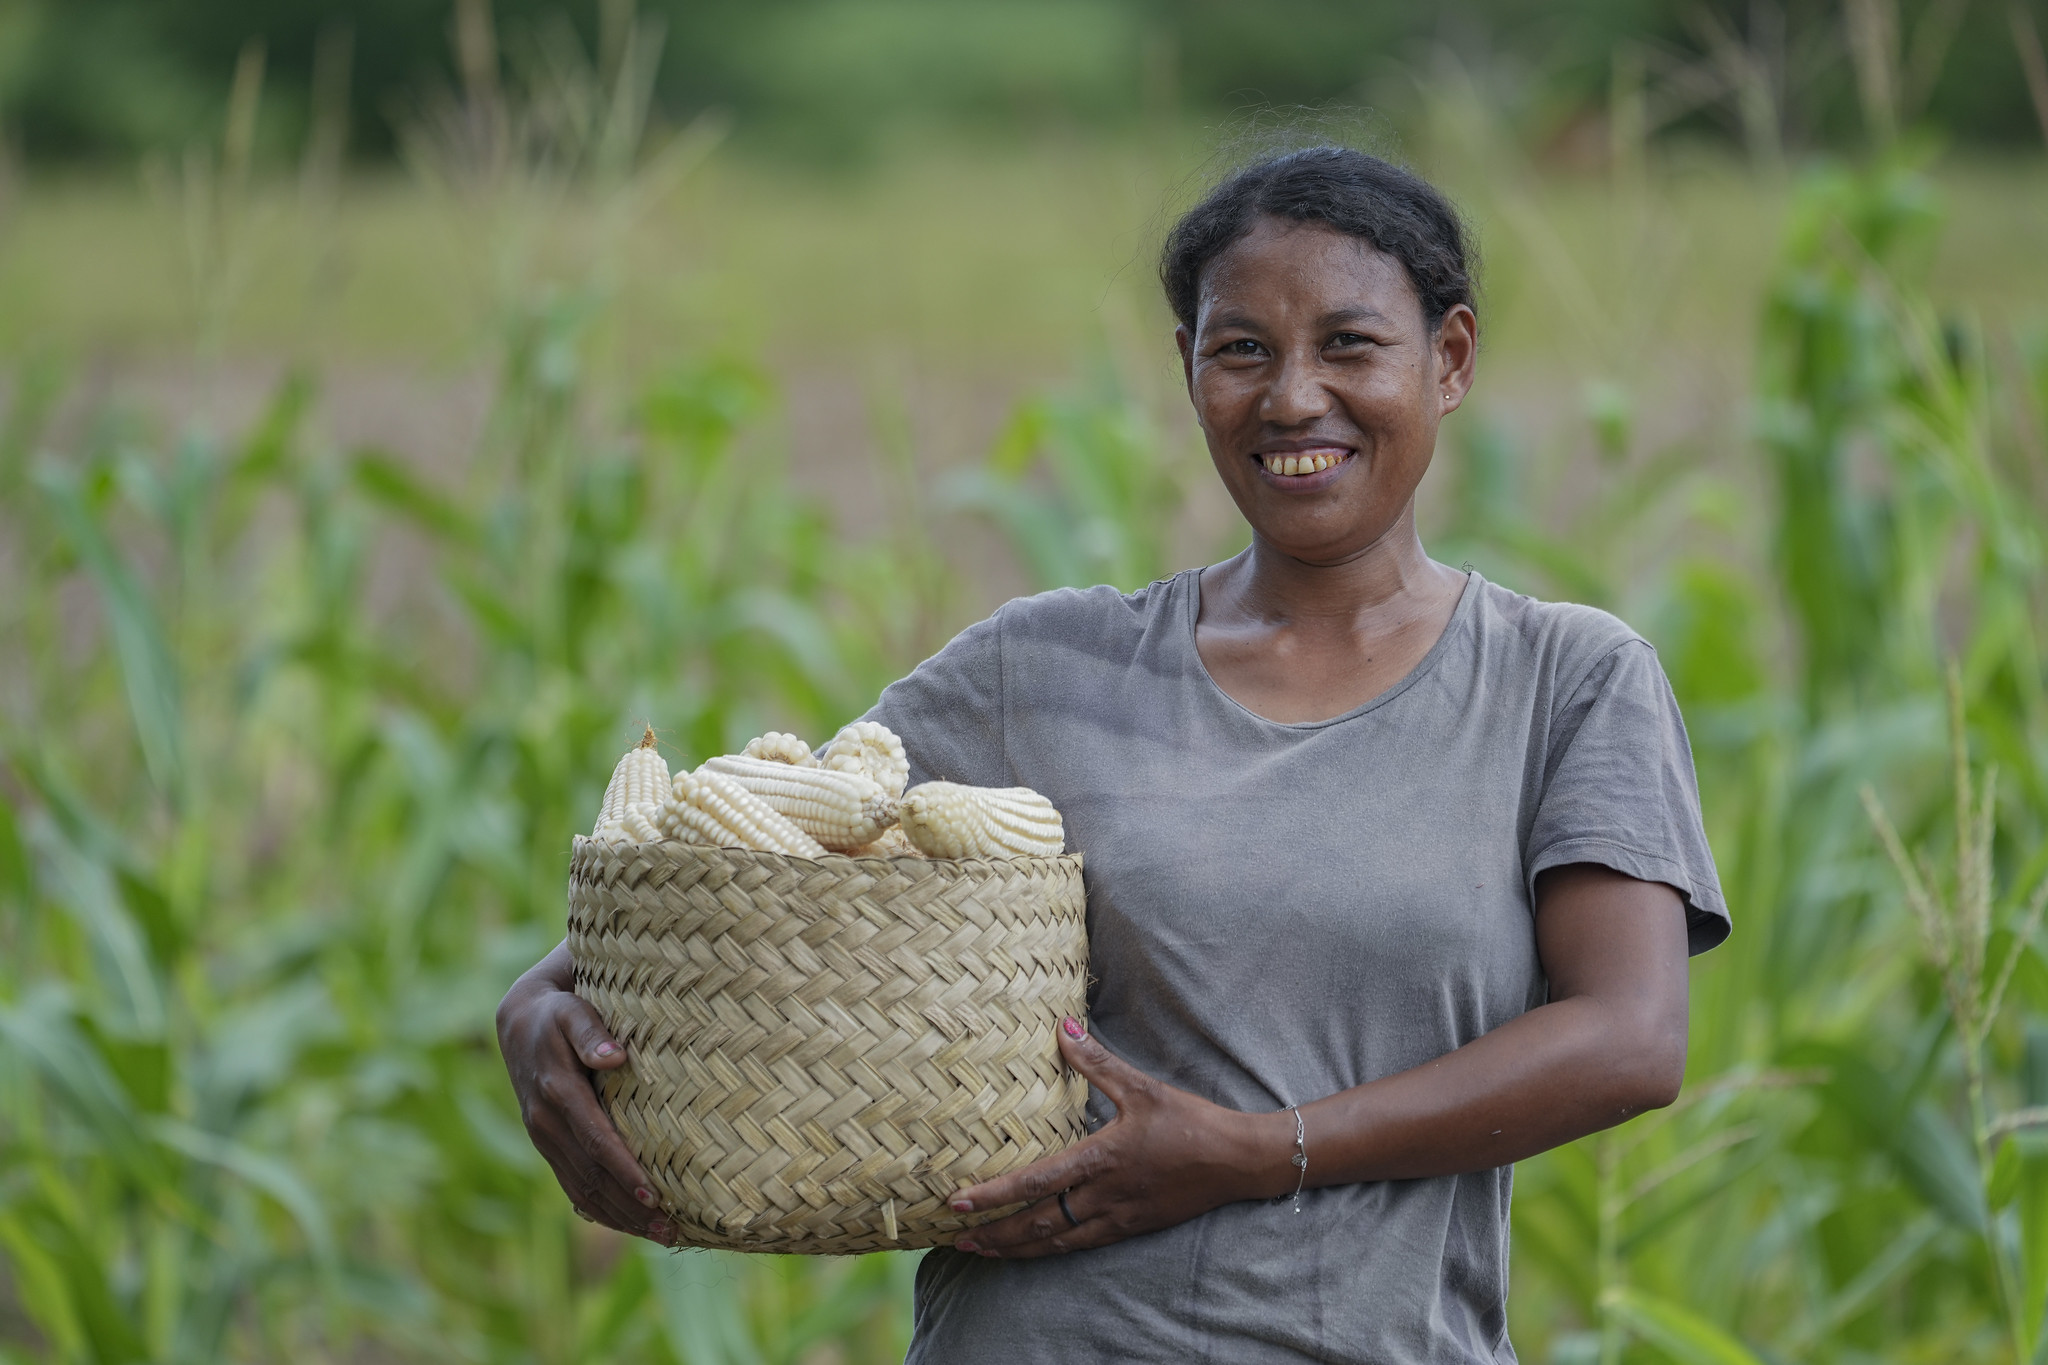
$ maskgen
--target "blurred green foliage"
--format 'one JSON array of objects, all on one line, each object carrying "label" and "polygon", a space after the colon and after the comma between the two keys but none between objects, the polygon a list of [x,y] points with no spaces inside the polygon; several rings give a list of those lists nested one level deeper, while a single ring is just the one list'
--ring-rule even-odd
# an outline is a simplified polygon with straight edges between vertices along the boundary
[{"label": "blurred green foliage", "polygon": [[[714,105],[738,111],[742,126],[791,147],[842,154],[903,119],[1008,129],[1112,125],[1147,118],[1212,117],[1254,104],[1397,103],[1400,66],[1441,45],[1492,67],[1529,107],[1524,132],[1534,140],[1560,137],[1607,105],[1617,80],[1648,78],[1650,121],[1720,136],[1754,137],[1761,119],[1776,140],[1799,147],[1844,142],[1862,127],[1853,15],[1868,13],[1894,100],[1962,140],[2029,142],[2037,126],[2005,8],[1988,0],[1860,0],[1845,7],[1784,0],[1612,0],[1567,6],[1500,0],[1420,7],[1358,5],[1341,0],[1273,0],[1258,6],[1193,0],[647,0],[640,7],[668,29],[660,102],[676,122]],[[276,151],[300,145],[291,135],[345,104],[358,152],[388,154],[397,124],[423,82],[461,83],[448,38],[457,5],[442,0],[0,0],[0,117],[37,160],[182,145],[206,126],[247,43],[259,42],[269,56]],[[533,53],[565,22],[600,49],[624,6],[615,0],[493,0],[497,24],[512,51]]]}]

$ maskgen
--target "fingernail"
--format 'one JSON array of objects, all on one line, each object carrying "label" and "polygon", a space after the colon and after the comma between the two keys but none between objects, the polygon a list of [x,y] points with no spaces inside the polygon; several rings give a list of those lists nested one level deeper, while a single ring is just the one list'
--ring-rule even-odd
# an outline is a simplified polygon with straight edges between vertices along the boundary
[{"label": "fingernail", "polygon": [[595,1048],[595,1057],[604,1058],[613,1055],[620,1050],[616,1044],[606,1040]]},{"label": "fingernail", "polygon": [[647,1229],[647,1236],[657,1241],[666,1242],[670,1239],[670,1229],[667,1223],[661,1220],[656,1220],[649,1223]]},{"label": "fingernail", "polygon": [[959,1251],[970,1253],[974,1253],[979,1250],[978,1246],[975,1242],[965,1239],[956,1241],[955,1246]]},{"label": "fingernail", "polygon": [[634,1192],[636,1197],[644,1206],[652,1208],[656,1205],[656,1198],[652,1191],[645,1187],[636,1187]]},{"label": "fingernail", "polygon": [[970,1199],[960,1198],[952,1201],[950,1206],[953,1211],[963,1213],[973,1212],[974,1204]]},{"label": "fingernail", "polygon": [[1067,1017],[1063,1023],[1063,1027],[1068,1036],[1077,1040],[1084,1038],[1086,1034],[1085,1028],[1079,1021],[1072,1017]]},{"label": "fingernail", "polygon": [[596,1221],[594,1217],[583,1209],[579,1207],[572,1207],[575,1214],[581,1219],[587,1222],[595,1223]]}]

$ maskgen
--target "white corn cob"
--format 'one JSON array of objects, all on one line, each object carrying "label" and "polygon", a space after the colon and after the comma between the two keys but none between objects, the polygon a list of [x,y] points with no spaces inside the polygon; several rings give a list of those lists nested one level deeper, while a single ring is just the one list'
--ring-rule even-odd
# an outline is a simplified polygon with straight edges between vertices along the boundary
[{"label": "white corn cob", "polygon": [[901,740],[880,722],[860,721],[844,726],[819,755],[818,760],[822,766],[839,771],[865,773],[891,797],[901,797],[904,793],[909,771],[909,765]]},{"label": "white corn cob", "polygon": [[912,788],[903,799],[900,815],[902,829],[911,842],[928,856],[948,858],[981,857],[1047,856],[1059,854],[1064,846],[1064,833],[1060,815],[1047,798],[1028,788],[984,788],[934,781]]},{"label": "white corn cob", "polygon": [[657,823],[662,808],[658,803],[637,802],[628,807],[616,826],[626,840],[639,843],[660,842],[664,837]]},{"label": "white corn cob", "polygon": [[711,758],[698,771],[728,776],[829,850],[845,851],[871,843],[897,821],[898,802],[865,774],[818,767],[794,767],[784,762],[741,756]]},{"label": "white corn cob", "polygon": [[925,854],[912,843],[899,825],[891,827],[870,844],[848,851],[850,857],[908,857],[925,858]]},{"label": "white corn cob", "polygon": [[727,775],[701,770],[680,773],[673,779],[670,795],[662,804],[658,827],[664,836],[685,842],[747,848],[808,857],[823,857],[824,849],[812,838]]},{"label": "white corn cob", "polygon": [[657,750],[655,732],[648,726],[639,745],[625,754],[616,766],[606,791],[599,816],[593,829],[593,838],[622,840],[620,824],[628,807],[637,803],[658,805],[669,791],[670,771]]},{"label": "white corn cob", "polygon": [[744,757],[776,761],[788,765],[804,767],[815,766],[817,762],[807,742],[792,734],[770,731],[749,741],[740,754]]}]

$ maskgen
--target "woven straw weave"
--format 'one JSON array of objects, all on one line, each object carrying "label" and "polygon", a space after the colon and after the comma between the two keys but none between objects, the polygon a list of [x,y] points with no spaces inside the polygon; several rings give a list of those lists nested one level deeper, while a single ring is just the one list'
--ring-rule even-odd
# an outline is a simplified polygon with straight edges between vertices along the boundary
[{"label": "woven straw weave", "polygon": [[746,1251],[828,1254],[945,1244],[982,1216],[963,1218],[946,1207],[953,1190],[1025,1165],[1082,1138],[1086,1082],[1063,1067],[1055,1037],[1061,1018],[1084,1013],[1087,944],[1079,857],[960,861],[830,856],[820,860],[679,843],[611,844],[578,838],[570,869],[569,935],[578,993],[593,1003],[629,1053],[627,1066],[600,1076],[600,1096],[626,1142],[649,1172],[681,1243]]}]

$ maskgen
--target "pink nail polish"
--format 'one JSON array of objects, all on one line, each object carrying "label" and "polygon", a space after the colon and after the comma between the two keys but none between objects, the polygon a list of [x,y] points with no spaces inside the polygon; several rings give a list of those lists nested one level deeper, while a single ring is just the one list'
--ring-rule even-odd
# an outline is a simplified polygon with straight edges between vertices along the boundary
[{"label": "pink nail polish", "polygon": [[612,1042],[603,1042],[595,1050],[595,1055],[600,1058],[608,1057],[617,1053],[620,1049]]},{"label": "pink nail polish", "polygon": [[645,1187],[636,1187],[634,1192],[636,1197],[644,1206],[652,1208],[656,1203],[656,1198],[652,1191]]},{"label": "pink nail polish", "polygon": [[952,1201],[950,1207],[954,1212],[965,1213],[972,1212],[974,1207],[971,1200],[962,1198]]},{"label": "pink nail polish", "polygon": [[1078,1040],[1086,1037],[1086,1031],[1079,1021],[1071,1017],[1067,1017],[1063,1023],[1064,1030],[1072,1038]]},{"label": "pink nail polish", "polygon": [[972,1253],[976,1253],[979,1249],[976,1243],[964,1239],[955,1242],[955,1248],[963,1252]]}]

